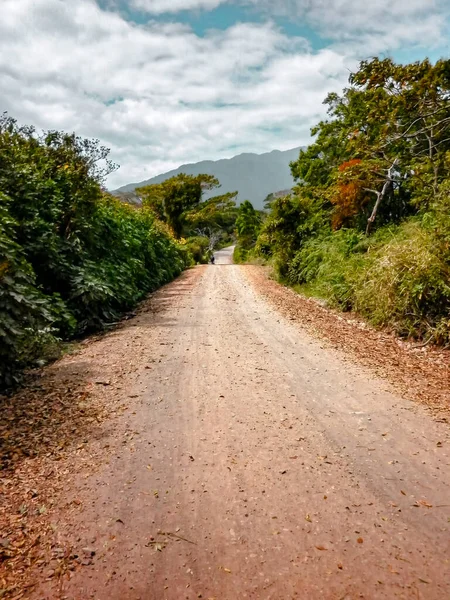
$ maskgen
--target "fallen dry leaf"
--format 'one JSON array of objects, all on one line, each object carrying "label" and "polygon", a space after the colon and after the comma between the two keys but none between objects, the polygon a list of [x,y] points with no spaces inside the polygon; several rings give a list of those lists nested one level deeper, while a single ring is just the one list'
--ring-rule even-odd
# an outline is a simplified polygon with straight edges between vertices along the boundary
[{"label": "fallen dry leaf", "polygon": [[431,504],[425,500],[422,499],[422,500],[417,501],[416,504],[422,506],[429,508],[433,507],[432,506],[432,504]]},{"label": "fallen dry leaf", "polygon": [[230,574],[233,572],[229,569],[221,566],[221,567],[218,568],[222,570],[226,573],[229,574]]}]

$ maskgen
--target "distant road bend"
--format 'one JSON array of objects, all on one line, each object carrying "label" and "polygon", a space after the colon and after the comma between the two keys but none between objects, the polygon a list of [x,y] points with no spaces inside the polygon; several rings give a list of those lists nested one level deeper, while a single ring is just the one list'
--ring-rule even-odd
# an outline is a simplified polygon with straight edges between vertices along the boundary
[{"label": "distant road bend", "polygon": [[54,598],[107,600],[258,599],[265,600],[450,599],[450,479],[447,423],[438,422],[419,404],[398,397],[386,383],[281,315],[257,293],[243,267],[231,264],[231,248],[216,253],[216,264],[194,268],[155,295],[159,310],[139,313],[132,323],[95,343],[99,353],[115,339],[127,344],[134,376],[114,389],[114,381],[104,393],[118,393],[129,399],[127,409],[103,428],[94,471],[73,479],[67,489],[67,505],[76,497],[83,509],[61,509],[62,543],[96,550],[92,563],[74,571],[58,593],[51,581],[43,583],[32,599]]}]

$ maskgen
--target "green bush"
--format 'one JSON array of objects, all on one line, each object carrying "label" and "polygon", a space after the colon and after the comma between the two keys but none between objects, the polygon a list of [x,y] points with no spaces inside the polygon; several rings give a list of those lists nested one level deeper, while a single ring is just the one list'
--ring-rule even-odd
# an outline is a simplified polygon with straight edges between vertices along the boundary
[{"label": "green bush", "polygon": [[341,230],[324,236],[307,240],[301,250],[297,252],[289,266],[288,275],[288,282],[292,285],[305,285],[314,294],[329,300],[331,304],[338,305],[345,310],[350,309],[352,305],[353,281],[353,274],[361,260],[361,249],[362,235],[353,230]]},{"label": "green bush", "polygon": [[249,250],[238,245],[236,245],[234,249],[233,256],[233,262],[236,264],[240,264],[245,263],[248,259],[249,254]]},{"label": "green bush", "polygon": [[390,326],[401,335],[432,340],[438,343],[448,343],[450,339],[450,264],[439,251],[433,234],[421,227],[420,223],[414,222],[402,225],[402,235],[377,248],[364,262],[363,269],[355,274],[354,297],[353,304],[355,309],[367,317],[376,325]]},{"label": "green bush", "polygon": [[[450,266],[448,244],[446,240],[447,219],[428,215],[428,228],[418,219],[405,221],[402,225],[380,228],[371,239],[354,230],[341,230],[325,236],[308,240],[289,265],[288,281],[304,293],[326,299],[329,304],[345,310],[356,310],[376,326],[388,326],[402,336],[430,339],[438,343],[448,343],[450,339]],[[441,241],[436,234],[438,230],[442,236]]]},{"label": "green bush", "polygon": [[32,128],[19,128],[12,119],[4,116],[0,120],[0,389],[11,386],[25,366],[35,364],[52,355],[57,342],[97,330],[114,321],[125,311],[130,309],[149,292],[174,278],[190,261],[188,251],[175,241],[165,226],[158,222],[150,210],[134,208],[104,193],[101,182],[112,167],[107,160],[107,151],[94,142],[54,131],[39,137]]},{"label": "green bush", "polygon": [[194,264],[206,264],[208,261],[208,253],[209,241],[207,237],[201,236],[195,236],[187,239],[185,244],[187,249],[191,255],[194,262]]},{"label": "green bush", "polygon": [[39,348],[51,339],[51,331],[52,315],[49,301],[36,287],[35,277],[32,268],[23,257],[20,247],[14,240],[14,231],[17,224],[8,214],[9,199],[5,195],[0,194],[0,329],[0,382],[11,386],[15,380],[15,372],[27,359],[34,360],[39,353]]}]

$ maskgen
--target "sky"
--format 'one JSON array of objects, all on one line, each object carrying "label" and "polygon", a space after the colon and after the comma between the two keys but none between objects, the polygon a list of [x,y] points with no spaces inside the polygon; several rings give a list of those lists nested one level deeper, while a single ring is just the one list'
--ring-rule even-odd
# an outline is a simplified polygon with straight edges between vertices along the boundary
[{"label": "sky", "polygon": [[329,92],[342,90],[359,61],[377,55],[407,62],[428,57],[433,61],[450,55],[450,0],[0,0],[0,112],[6,111],[20,123],[34,125],[39,129],[61,129],[99,140],[111,150],[110,158],[121,166],[107,181],[110,189],[132,182],[141,181],[185,163],[230,157],[243,152],[264,152],[310,144],[310,128],[325,116],[324,99]]}]

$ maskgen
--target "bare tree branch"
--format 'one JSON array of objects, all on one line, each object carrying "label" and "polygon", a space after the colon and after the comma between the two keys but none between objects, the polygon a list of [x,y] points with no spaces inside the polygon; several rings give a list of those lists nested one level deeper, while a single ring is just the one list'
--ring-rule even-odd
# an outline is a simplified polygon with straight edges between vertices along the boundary
[{"label": "bare tree branch", "polygon": [[380,193],[374,190],[369,190],[377,194],[377,199],[373,209],[370,217],[369,217],[366,229],[366,235],[369,235],[372,226],[376,218],[378,209],[382,201],[387,194],[389,189],[392,185],[393,179],[393,172],[396,166],[399,162],[397,158],[396,158],[388,170],[386,180]]}]

